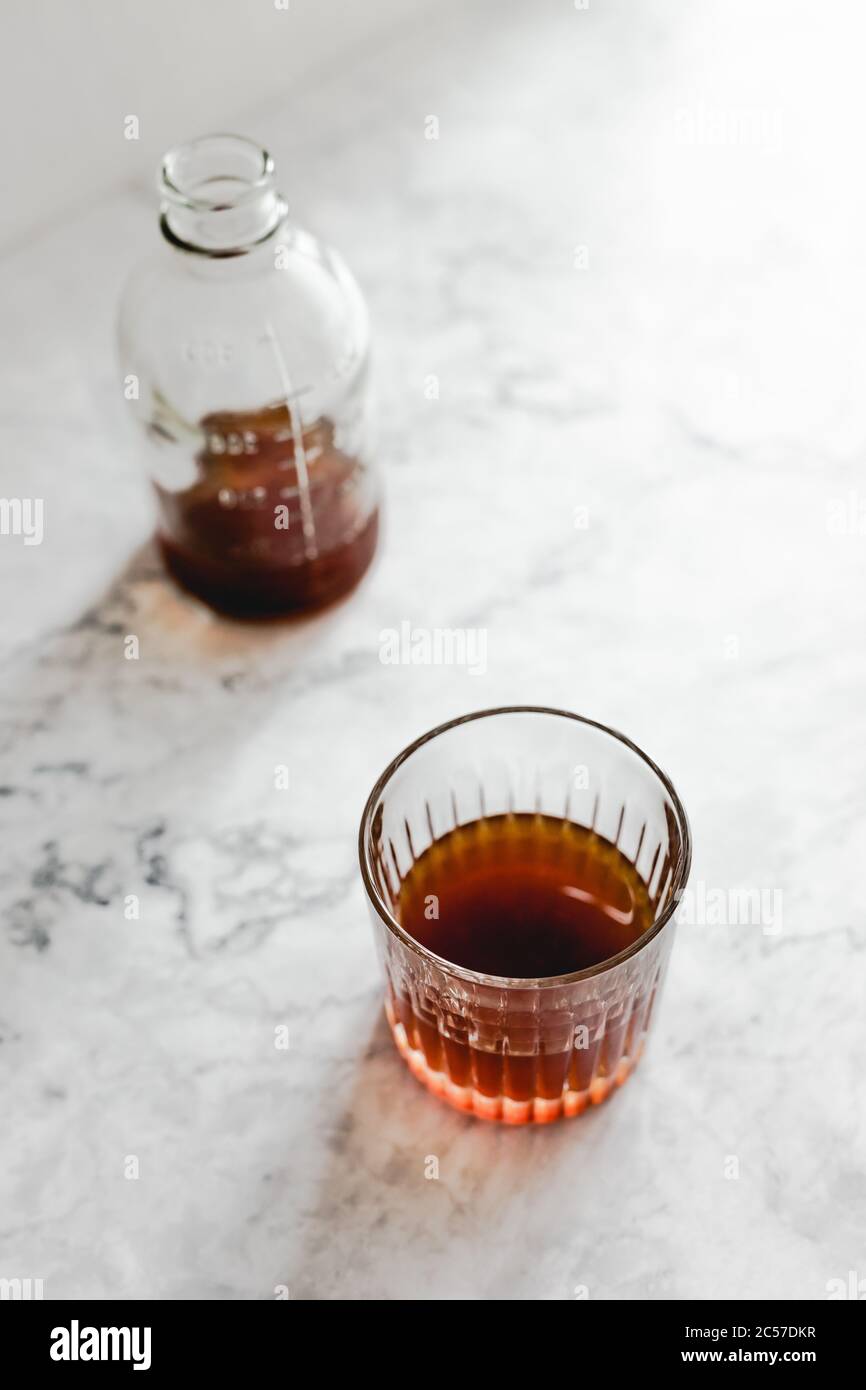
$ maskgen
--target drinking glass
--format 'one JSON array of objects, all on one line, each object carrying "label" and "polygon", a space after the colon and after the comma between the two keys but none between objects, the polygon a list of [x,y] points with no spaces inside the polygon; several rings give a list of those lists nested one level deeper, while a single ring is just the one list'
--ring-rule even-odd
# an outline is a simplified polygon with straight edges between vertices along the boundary
[{"label": "drinking glass", "polygon": [[[683,806],[668,777],[631,740],[599,723],[561,710],[526,706],[486,710],[451,721],[422,736],[397,756],[375,784],[362,815],[359,843],[361,870],[386,986],[385,1010],[397,1047],[415,1075],[434,1093],[466,1113],[510,1123],[542,1123],[577,1114],[606,1099],[631,1074],[642,1053],[662,987],[674,935],[674,913],[688,877],[691,854],[690,832]],[[531,813],[568,819],[619,848],[646,883],[654,913],[652,925],[626,949],[596,965],[563,976],[529,979],[492,976],[456,965],[419,944],[400,926],[399,889],[415,861],[435,841],[469,821],[511,813]]]}]

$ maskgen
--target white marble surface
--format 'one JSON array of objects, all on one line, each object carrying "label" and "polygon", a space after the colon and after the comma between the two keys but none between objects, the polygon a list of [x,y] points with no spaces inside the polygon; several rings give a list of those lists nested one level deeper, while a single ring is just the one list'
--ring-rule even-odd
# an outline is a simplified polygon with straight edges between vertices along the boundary
[{"label": "white marble surface", "polygon": [[[1,267],[3,495],[45,498],[45,543],[0,537],[3,593],[0,1018],[4,1129],[0,1218],[0,1276],[43,1277],[46,1296],[270,1299],[277,1284],[299,1299],[573,1299],[579,1285],[594,1299],[825,1297],[828,1280],[866,1274],[863,865],[866,860],[866,534],[830,532],[833,501],[866,507],[866,330],[861,141],[866,110],[852,10],[840,6],[830,26],[812,5],[548,3],[440,8],[427,27],[301,89],[251,127],[273,146],[296,213],[342,248],[366,290],[376,325],[388,502],[386,538],[376,570],[349,605],[297,627],[246,628],[221,622],[171,589],[146,548],[151,503],[128,458],[109,332],[119,281],[153,235],[152,206],[130,194],[61,224]],[[469,708],[516,701],[568,706],[626,730],[670,771],[691,814],[697,883],[781,891],[784,926],[681,926],[657,1031],[638,1076],[605,1107],[548,1131],[506,1130],[463,1119],[427,1096],[399,1062],[382,1023],[377,968],[356,865],[355,830],[368,787],[393,753],[420,731]],[[403,621],[488,631],[488,671],[382,666],[378,633]],[[274,764],[290,766],[291,790],[273,790]],[[141,921],[124,920],[124,895],[140,895]],[[124,634],[139,636],[141,660],[123,660]],[[439,141],[423,137],[428,114],[440,118]],[[273,1046],[279,1024],[290,1027],[290,1051]],[[440,1180],[425,1180],[426,1156],[438,1156]]]}]

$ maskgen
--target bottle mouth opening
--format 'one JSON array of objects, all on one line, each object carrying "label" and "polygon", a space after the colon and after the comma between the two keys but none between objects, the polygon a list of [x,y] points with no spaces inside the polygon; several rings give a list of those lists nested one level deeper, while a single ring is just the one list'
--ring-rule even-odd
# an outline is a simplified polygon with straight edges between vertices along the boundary
[{"label": "bottle mouth opening", "polygon": [[274,185],[274,163],[268,151],[245,137],[229,134],[207,135],[171,149],[161,161],[158,184],[161,198],[161,227],[167,240],[180,249],[211,255],[238,255],[252,249],[270,236],[286,216],[286,205]]},{"label": "bottle mouth opening", "polygon": [[223,211],[260,197],[273,187],[274,163],[269,153],[253,141],[241,136],[223,134],[202,137],[172,149],[164,157],[160,170],[160,191],[169,203],[200,211]]}]

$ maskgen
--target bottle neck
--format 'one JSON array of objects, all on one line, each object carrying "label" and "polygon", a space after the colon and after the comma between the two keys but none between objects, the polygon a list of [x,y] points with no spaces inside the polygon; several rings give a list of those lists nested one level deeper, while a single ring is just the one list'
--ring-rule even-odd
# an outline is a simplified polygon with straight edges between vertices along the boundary
[{"label": "bottle neck", "polygon": [[186,252],[217,258],[237,256],[251,252],[274,233],[286,217],[287,205],[273,183],[273,162],[267,152],[252,142],[237,136],[208,136],[175,149],[166,154],[160,170],[161,229],[168,242]]}]

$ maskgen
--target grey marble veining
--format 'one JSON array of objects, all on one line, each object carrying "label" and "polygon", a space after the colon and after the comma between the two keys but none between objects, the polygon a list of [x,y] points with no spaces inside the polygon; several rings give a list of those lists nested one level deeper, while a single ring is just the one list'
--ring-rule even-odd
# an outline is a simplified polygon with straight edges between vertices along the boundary
[{"label": "grey marble veining", "polygon": [[[554,4],[447,7],[414,33],[309,86],[249,125],[272,145],[294,210],[344,251],[368,294],[376,329],[388,524],[376,570],[348,604],[302,625],[248,628],[219,621],[168,585],[149,546],[151,503],[129,457],[111,341],[111,313],[125,269],[153,236],[153,207],[130,193],[61,225],[1,266],[3,493],[45,498],[44,544],[3,536],[0,1043],[5,1138],[0,1185],[0,1276],[43,1278],[46,1296],[269,1298],[284,1284],[294,1298],[590,1299],[825,1297],[829,1280],[866,1275],[866,1092],[862,1064],[866,938],[860,881],[866,856],[866,494],[864,490],[866,317],[856,168],[866,100],[860,84],[813,99],[817,72],[846,61],[845,36],[798,7]],[[356,865],[356,825],[369,787],[391,756],[420,731],[467,709],[515,701],[565,706],[624,729],[670,770],[690,813],[696,845],[694,884],[780,891],[782,927],[681,925],[656,1034],[636,1077],[606,1106],[546,1131],[507,1130],[463,1119],[426,1095],[398,1060],[380,1013],[380,985]],[[402,622],[486,630],[488,670],[382,665],[379,633]],[[138,635],[140,660],[124,660],[123,638]],[[274,765],[290,768],[289,789],[274,788]]]}]

